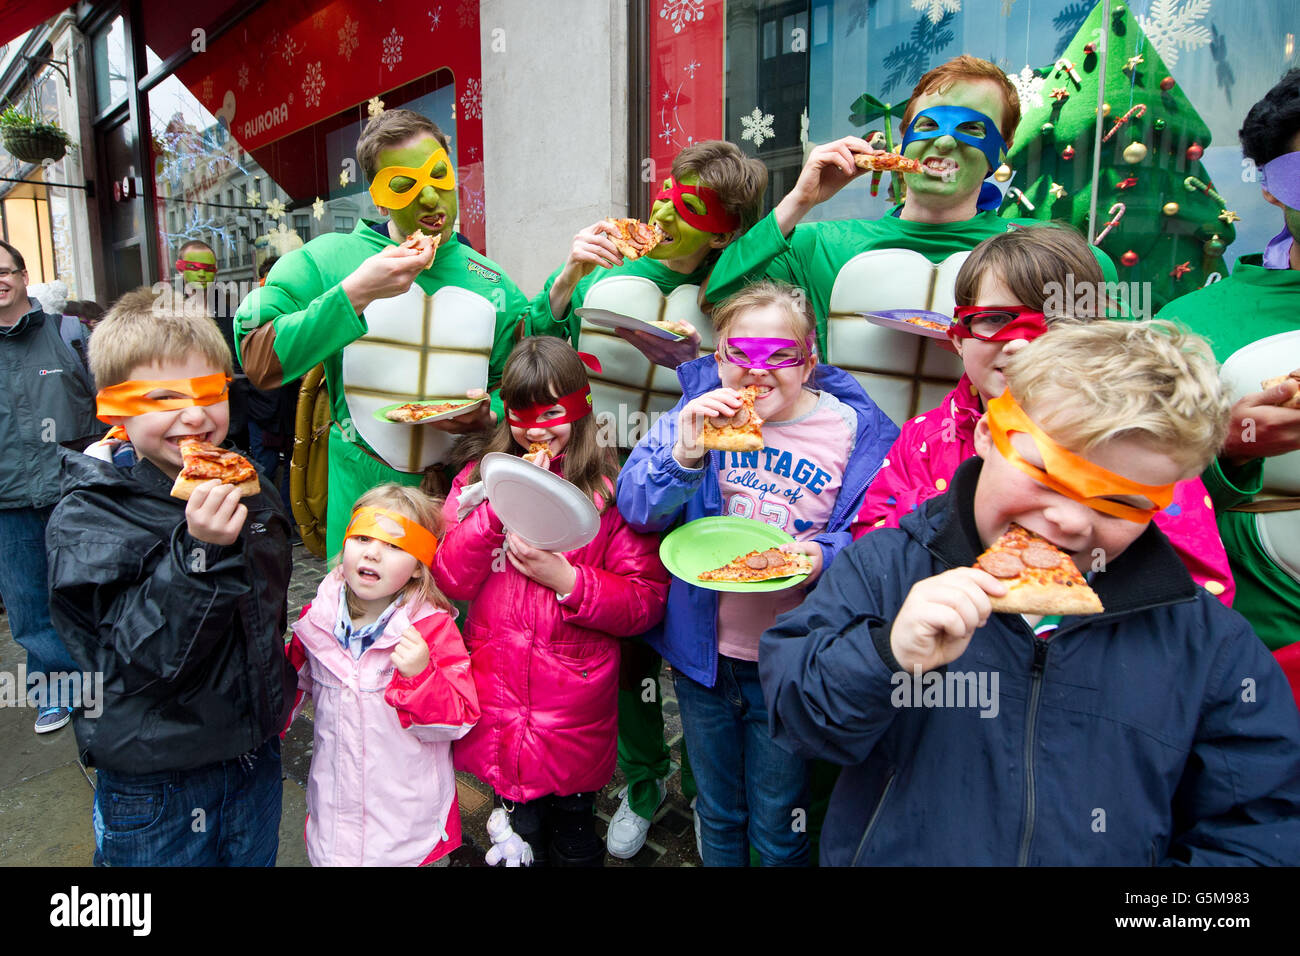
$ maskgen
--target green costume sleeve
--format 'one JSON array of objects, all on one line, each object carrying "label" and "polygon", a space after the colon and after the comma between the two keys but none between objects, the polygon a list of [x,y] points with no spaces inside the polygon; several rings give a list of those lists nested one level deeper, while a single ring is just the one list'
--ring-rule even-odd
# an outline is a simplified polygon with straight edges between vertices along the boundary
[{"label": "green costume sleeve", "polygon": [[708,282],[706,297],[709,302],[716,304],[765,276],[806,288],[806,271],[797,253],[795,242],[801,227],[797,225],[789,242],[782,234],[773,211],[725,248],[714,266]]},{"label": "green costume sleeve", "polygon": [[500,421],[504,416],[504,408],[499,392],[504,366],[516,342],[515,330],[522,322],[524,334],[529,334],[531,313],[529,301],[518,287],[507,277],[502,274],[502,290],[505,294],[503,303],[498,306],[494,341],[489,360],[487,391],[490,397],[490,407]]},{"label": "green costume sleeve", "polygon": [[[236,316],[236,345],[240,359],[260,387],[271,387],[258,383],[272,380],[266,362],[244,352],[262,351],[247,347],[244,338],[270,326],[275,357],[280,368],[279,383],[296,379],[367,332],[364,318],[356,313],[340,283],[325,288],[318,268],[312,257],[301,250],[294,250],[279,261],[266,285],[250,294],[241,305]],[[261,369],[263,374],[253,375],[253,367]]]},{"label": "green costume sleeve", "polygon": [[1220,512],[1249,501],[1262,491],[1262,478],[1264,459],[1258,458],[1239,466],[1234,466],[1222,458],[1217,458],[1207,467],[1201,476],[1216,510]]},{"label": "green costume sleeve", "polygon": [[578,347],[580,324],[574,310],[581,306],[583,294],[588,283],[587,279],[580,280],[570,298],[568,310],[564,315],[557,317],[552,312],[549,295],[552,287],[562,270],[556,271],[549,277],[541,291],[528,305],[525,329],[525,335],[549,335],[568,339],[574,347]]}]

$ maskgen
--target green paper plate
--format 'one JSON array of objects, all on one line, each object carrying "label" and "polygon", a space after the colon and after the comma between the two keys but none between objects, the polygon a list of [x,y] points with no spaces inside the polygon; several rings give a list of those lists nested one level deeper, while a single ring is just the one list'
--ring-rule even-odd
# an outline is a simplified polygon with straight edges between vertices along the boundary
[{"label": "green paper plate", "polygon": [[723,566],[735,558],[750,551],[775,547],[792,542],[794,538],[782,530],[757,520],[731,516],[702,518],[681,526],[662,539],[659,555],[668,572],[688,583],[711,590],[749,593],[783,590],[800,584],[808,577],[807,573],[753,583],[740,583],[705,581],[697,580],[700,573]]},{"label": "green paper plate", "polygon": [[[460,415],[469,407],[487,400],[485,396],[477,399],[466,399],[448,398],[423,400],[412,402],[397,402],[383,407],[373,412],[373,416],[377,421],[387,424],[421,425]],[[431,405],[444,404],[457,401],[461,402],[456,407],[416,422],[393,422],[386,417],[386,413],[407,404],[422,405]]]}]

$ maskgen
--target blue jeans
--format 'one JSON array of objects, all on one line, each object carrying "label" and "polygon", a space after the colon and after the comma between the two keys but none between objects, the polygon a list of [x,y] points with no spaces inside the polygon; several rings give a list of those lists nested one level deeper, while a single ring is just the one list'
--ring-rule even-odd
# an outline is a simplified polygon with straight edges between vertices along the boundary
[{"label": "blue jeans", "polygon": [[[35,675],[79,671],[50,620],[45,528],[52,508],[0,509],[0,549],[0,589],[14,640],[27,651],[27,673],[30,681]],[[72,702],[60,699],[61,682],[55,680],[47,693],[36,694],[35,704],[40,707],[68,705]]]},{"label": "blue jeans", "polygon": [[716,686],[708,688],[673,670],[683,730],[698,788],[696,811],[700,817],[703,859],[705,866],[748,866],[751,845],[764,866],[807,866],[809,861],[809,843],[806,828],[809,801],[807,764],[772,742],[756,663],[719,656]]},{"label": "blue jeans", "polygon": [[185,771],[132,775],[99,770],[92,817],[96,846],[94,866],[274,866],[277,857],[282,798],[280,739],[274,734],[263,745],[241,757]]}]

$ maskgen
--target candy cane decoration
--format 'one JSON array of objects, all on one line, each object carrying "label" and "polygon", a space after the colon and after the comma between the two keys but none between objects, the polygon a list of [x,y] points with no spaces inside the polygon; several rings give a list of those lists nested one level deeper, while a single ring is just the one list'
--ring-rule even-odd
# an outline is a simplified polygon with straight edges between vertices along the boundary
[{"label": "candy cane decoration", "polygon": [[1185,177],[1184,183],[1185,187],[1189,192],[1200,191],[1214,200],[1222,207],[1226,208],[1226,202],[1220,194],[1204,182],[1193,176]]},{"label": "candy cane decoration", "polygon": [[1035,211],[1035,206],[1031,203],[1020,189],[1016,187],[1009,187],[1008,192],[1012,199],[1022,205],[1027,211],[1031,212]]},{"label": "candy cane decoration", "polygon": [[1109,141],[1122,126],[1128,122],[1131,117],[1135,116],[1140,118],[1145,114],[1146,110],[1145,104],[1139,104],[1129,109],[1122,117],[1117,118],[1113,126],[1103,137],[1102,143]]},{"label": "candy cane decoration", "polygon": [[1122,202],[1115,202],[1109,210],[1108,214],[1111,218],[1106,224],[1104,229],[1094,238],[1094,245],[1100,245],[1112,229],[1119,224],[1126,212],[1126,205]]},{"label": "candy cane decoration", "polygon": [[1065,58],[1061,58],[1056,61],[1055,66],[1056,70],[1064,69],[1072,81],[1080,88],[1082,87],[1081,79],[1074,66],[1071,60]]}]

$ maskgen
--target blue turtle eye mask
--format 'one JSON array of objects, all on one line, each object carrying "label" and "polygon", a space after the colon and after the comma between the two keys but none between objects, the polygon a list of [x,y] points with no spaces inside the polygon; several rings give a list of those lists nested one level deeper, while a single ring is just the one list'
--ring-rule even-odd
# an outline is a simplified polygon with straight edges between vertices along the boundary
[{"label": "blue turtle eye mask", "polygon": [[[908,145],[915,141],[935,139],[947,135],[980,150],[987,159],[989,166],[985,179],[1000,165],[1002,153],[1007,147],[995,121],[987,115],[968,107],[942,105],[927,108],[918,112],[907,129],[901,143],[900,152],[905,152]],[[978,205],[979,210],[994,208],[1001,202],[1001,193],[991,183],[986,183],[980,194]],[[959,127],[969,122],[980,122],[984,124],[985,132],[982,138],[960,131]],[[916,124],[921,117],[927,117],[937,125],[935,130],[917,131]]]}]

